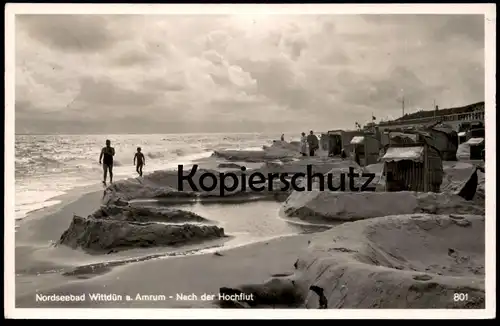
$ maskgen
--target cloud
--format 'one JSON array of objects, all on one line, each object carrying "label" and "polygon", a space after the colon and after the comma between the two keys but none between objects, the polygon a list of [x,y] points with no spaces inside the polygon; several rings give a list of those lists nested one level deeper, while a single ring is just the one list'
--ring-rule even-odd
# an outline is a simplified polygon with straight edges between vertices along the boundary
[{"label": "cloud", "polygon": [[106,49],[112,47],[114,43],[119,41],[118,36],[108,29],[108,21],[109,17],[96,15],[47,15],[43,16],[35,15],[23,15],[16,17],[16,22],[22,28],[35,40],[54,48],[65,51],[90,52]]},{"label": "cloud", "polygon": [[254,15],[248,16],[180,15],[16,15],[16,132],[123,132],[149,132],[262,131],[277,128],[285,130],[352,128],[355,122],[368,122],[372,113],[380,118],[400,115],[400,98],[404,94],[408,109],[424,107],[430,109],[434,100],[442,107],[458,106],[484,100],[484,17],[480,15]]}]

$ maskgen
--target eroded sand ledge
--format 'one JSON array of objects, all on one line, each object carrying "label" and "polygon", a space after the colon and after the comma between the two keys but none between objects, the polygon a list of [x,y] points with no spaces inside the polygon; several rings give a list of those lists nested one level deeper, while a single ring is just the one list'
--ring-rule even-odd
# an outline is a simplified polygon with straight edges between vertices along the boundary
[{"label": "eroded sand ledge", "polygon": [[[298,257],[294,265],[295,273],[288,276],[276,277],[262,284],[248,284],[233,288],[220,288],[222,293],[254,293],[255,301],[221,302],[221,306],[258,307],[347,308],[443,308],[485,308],[484,260],[484,216],[470,215],[445,215],[413,214],[409,215],[389,216],[347,223],[316,235],[312,240],[306,253]],[[467,293],[468,301],[453,301],[454,293]]]},{"label": "eroded sand ledge", "polygon": [[[141,178],[132,178],[119,181],[109,186],[105,191],[103,198],[103,205],[126,203],[135,199],[168,199],[180,203],[197,200],[209,200],[224,203],[235,199],[252,200],[256,197],[264,199],[269,198],[284,201],[292,191],[291,188],[285,191],[281,190],[284,184],[274,176],[272,183],[274,188],[270,191],[267,187],[270,175],[288,173],[290,177],[295,173],[306,173],[308,164],[312,166],[312,173],[324,174],[333,170],[337,175],[351,167],[359,168],[353,161],[314,157],[295,161],[286,162],[276,161],[268,161],[260,168],[242,172],[241,170],[229,171],[238,177],[238,186],[234,190],[224,190],[224,196],[221,196],[221,186],[220,171],[208,169],[198,168],[191,178],[194,185],[194,189],[185,180],[180,187],[178,171],[156,171]],[[248,180],[244,190],[242,179],[244,173],[247,177],[253,173],[261,173],[266,179],[264,191],[252,191],[248,186]],[[203,191],[200,186],[200,177],[205,173],[211,173],[217,177],[217,185],[212,191]],[[231,177],[226,177],[224,181],[226,189],[230,189],[234,182]],[[181,175],[188,176],[192,170],[186,168]],[[210,185],[212,181],[208,180],[205,184]]]},{"label": "eroded sand ledge", "polygon": [[[128,249],[161,246],[173,246],[199,242],[219,238],[225,237],[224,229],[214,225],[189,224],[194,222],[199,223],[212,224],[207,220],[194,213],[168,208],[147,208],[124,206],[107,206],[99,209],[88,217],[74,216],[69,228],[62,234],[58,243],[74,248],[80,248],[90,253],[97,254],[115,252]],[[170,223],[182,223],[180,224],[168,224]]]},{"label": "eroded sand ledge", "polygon": [[448,193],[427,193],[405,192],[333,192],[314,190],[310,192],[295,192],[283,203],[282,212],[289,217],[297,217],[303,220],[332,220],[351,221],[372,218],[389,215],[421,213],[442,214],[484,214],[485,207],[466,200],[457,195]]},{"label": "eroded sand ledge", "polygon": [[[345,191],[328,191],[327,177],[324,181],[324,192],[319,188],[321,183],[315,182],[311,191],[293,191],[283,203],[281,213],[288,217],[295,217],[306,221],[329,220],[351,221],[390,215],[421,213],[442,214],[451,214],[449,213],[483,215],[485,211],[484,198],[484,188],[485,182],[484,173],[477,171],[475,165],[468,163],[444,162],[444,178],[440,193],[394,192],[384,192],[385,181],[382,176],[382,164],[375,164],[362,168],[351,165],[347,167],[338,166],[327,172],[333,175],[332,181],[334,186],[340,185],[340,173],[347,174],[350,166],[355,173],[362,175],[363,171],[374,173],[375,177],[369,184],[376,191],[350,191],[349,178],[345,179]],[[471,201],[467,200],[458,194],[470,180],[477,176],[477,190]],[[360,190],[368,179],[368,178],[354,178],[353,186]]]},{"label": "eroded sand ledge", "polygon": [[298,142],[274,141],[271,146],[262,146],[262,150],[258,151],[238,150],[226,150],[214,151],[213,157],[222,158],[228,161],[253,162],[253,163],[262,162],[267,162],[273,160],[284,160],[286,161],[301,157],[300,150],[300,145]]}]

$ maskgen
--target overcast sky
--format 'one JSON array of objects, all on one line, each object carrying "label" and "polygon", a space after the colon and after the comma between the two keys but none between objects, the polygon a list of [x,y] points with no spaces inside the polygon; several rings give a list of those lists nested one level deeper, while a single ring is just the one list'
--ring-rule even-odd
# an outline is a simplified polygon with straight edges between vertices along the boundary
[{"label": "overcast sky", "polygon": [[482,15],[375,15],[225,16],[203,15],[192,16],[56,15],[16,15],[16,133],[139,133],[287,131],[320,130],[354,127],[356,120],[362,124],[369,122],[372,112],[377,119],[401,116],[401,105],[398,101],[404,91],[408,112],[420,107],[431,110],[434,99],[441,107],[460,106],[484,100],[484,19]]}]

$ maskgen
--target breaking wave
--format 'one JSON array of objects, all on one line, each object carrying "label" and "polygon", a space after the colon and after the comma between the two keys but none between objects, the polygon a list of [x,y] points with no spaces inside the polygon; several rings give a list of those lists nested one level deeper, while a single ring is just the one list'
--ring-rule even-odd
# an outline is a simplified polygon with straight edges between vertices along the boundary
[{"label": "breaking wave", "polygon": [[100,152],[106,138],[110,139],[116,151],[114,162],[114,171],[115,178],[120,178],[136,176],[133,158],[137,147],[141,147],[146,159],[145,173],[160,170],[176,168],[178,164],[189,164],[194,161],[205,158],[210,157],[214,150],[231,147],[236,148],[253,148],[260,147],[278,136],[251,134],[232,135],[228,136],[217,134],[182,135],[111,135],[107,136],[99,135],[16,135],[15,146],[16,219],[24,217],[27,212],[49,205],[48,201],[56,195],[64,194],[71,189],[99,183],[102,177],[102,167],[99,163]]}]

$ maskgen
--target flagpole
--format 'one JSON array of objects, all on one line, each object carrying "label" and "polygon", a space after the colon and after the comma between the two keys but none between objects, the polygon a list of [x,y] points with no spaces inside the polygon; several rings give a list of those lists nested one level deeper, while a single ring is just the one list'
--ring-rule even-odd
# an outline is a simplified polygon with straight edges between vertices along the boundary
[{"label": "flagpole", "polygon": [[403,94],[401,100],[396,100],[399,102],[401,102],[402,106],[402,117],[404,117],[405,102],[404,93]]},{"label": "flagpole", "polygon": [[404,117],[405,102],[404,96],[403,94],[402,101],[402,116]]}]

